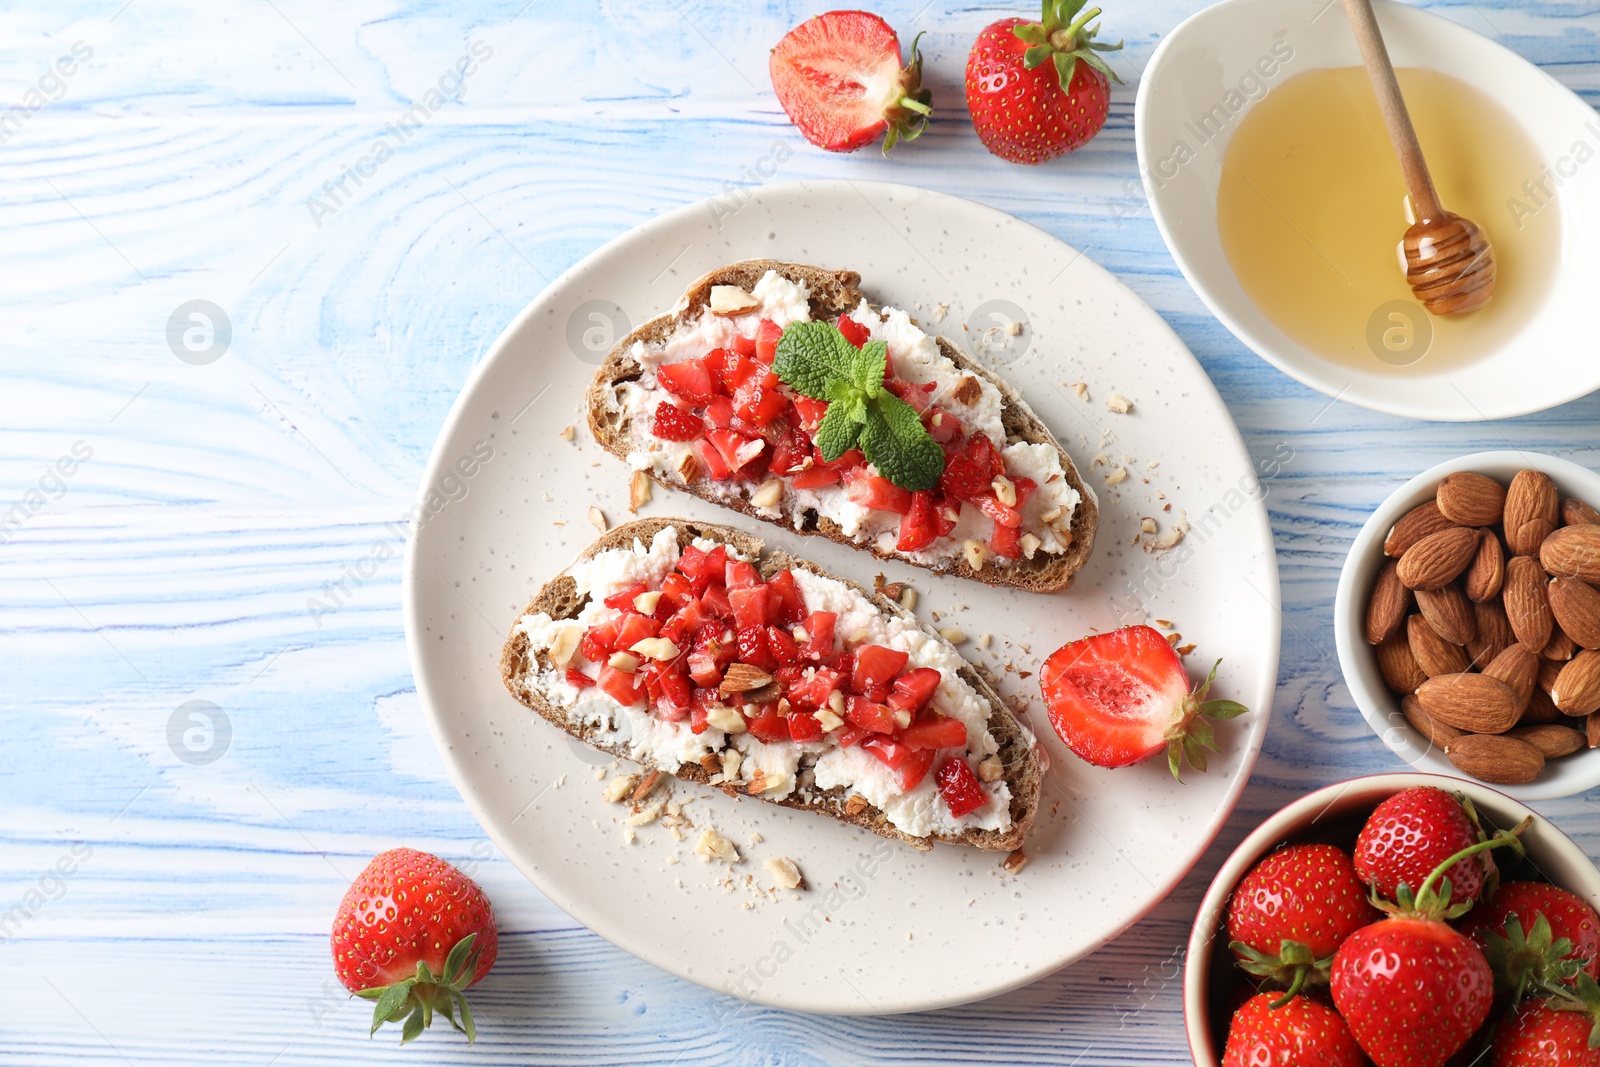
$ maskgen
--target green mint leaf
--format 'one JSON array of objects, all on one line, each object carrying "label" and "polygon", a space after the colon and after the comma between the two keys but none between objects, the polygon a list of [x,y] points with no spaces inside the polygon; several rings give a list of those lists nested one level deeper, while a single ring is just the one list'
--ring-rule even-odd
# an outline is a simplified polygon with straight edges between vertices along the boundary
[{"label": "green mint leaf", "polygon": [[785,384],[806,396],[816,399],[830,399],[826,388],[833,379],[853,380],[852,370],[858,353],[834,325],[824,322],[795,322],[786,328],[778,342],[773,370]]},{"label": "green mint leaf", "polygon": [[927,432],[914,408],[893,394],[885,392],[867,404],[866,419],[861,434],[861,446],[867,458],[878,470],[881,475],[900,488],[915,491],[929,490],[937,484],[944,468],[944,452]]},{"label": "green mint leaf", "polygon": [[868,397],[873,398],[883,394],[883,382],[887,367],[887,351],[886,342],[874,341],[867,344],[857,353],[852,362],[852,383]]},{"label": "green mint leaf", "polygon": [[824,415],[817,432],[816,441],[825,461],[832,462],[851,449],[856,447],[862,428],[861,423],[852,417],[851,406],[848,402],[833,401]]}]

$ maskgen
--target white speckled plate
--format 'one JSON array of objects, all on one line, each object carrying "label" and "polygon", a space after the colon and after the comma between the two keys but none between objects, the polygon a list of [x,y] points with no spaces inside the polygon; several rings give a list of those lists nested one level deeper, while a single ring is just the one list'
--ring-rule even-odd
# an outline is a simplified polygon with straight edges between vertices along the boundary
[{"label": "white speckled plate", "polygon": [[[958,1004],[1005,992],[1088,954],[1141,917],[1186,874],[1230,811],[1251,769],[1267,724],[1279,650],[1278,579],[1261,486],[1289,456],[1251,460],[1221,399],[1185,346],[1148,306],[1083,254],[1016,218],[959,198],[906,187],[857,181],[773,185],[672,212],[618,238],[571,269],[517,317],[475,371],[442,429],[425,477],[420,528],[409,549],[404,598],[409,649],[421,699],[441,751],[468,805],[504,853],[553,901],[599,934],[643,959],[705,986],[763,1004],[828,1013],[896,1013]],[[607,760],[544,723],[503,691],[497,667],[503,636],[532,593],[594,538],[585,513],[595,504],[615,523],[626,518],[628,471],[587,436],[580,399],[594,369],[614,339],[670,305],[705,270],[757,255],[860,271],[865,290],[973,351],[987,328],[1006,319],[1028,324],[1019,337],[992,330],[988,353],[1064,443],[1101,495],[1102,519],[1095,554],[1072,591],[1044,597],[940,578],[762,524],[758,534],[864,583],[881,571],[920,590],[919,614],[995,639],[990,655],[967,643],[962,650],[1002,672],[1008,689],[1038,698],[1034,670],[1062,642],[1145,617],[1168,620],[1197,648],[1187,661],[1196,677],[1222,656],[1218,691],[1258,710],[1218,731],[1223,754],[1178,785],[1160,760],[1114,773],[1090,768],[1065,751],[1039,709],[1032,715],[1052,765],[1022,872],[1005,874],[997,854],[944,846],[927,855],[823,818],[680,786],[695,827],[680,844],[658,823],[625,840],[624,808],[605,803],[594,771]],[[1176,549],[1154,554],[1132,545],[1145,515],[1167,528],[1185,513],[1193,527]],[[708,825],[731,837],[746,858],[732,870],[696,859],[692,840]],[[733,514],[660,488],[642,513],[728,521]],[[811,890],[766,898],[763,860],[783,856],[799,864]],[[1111,414],[1105,400],[1115,390],[1134,400],[1132,414]],[[1105,485],[1113,467],[1128,471],[1119,485]],[[558,434],[569,423],[580,429],[571,444]],[[1064,383],[1087,382],[1086,400]]]}]

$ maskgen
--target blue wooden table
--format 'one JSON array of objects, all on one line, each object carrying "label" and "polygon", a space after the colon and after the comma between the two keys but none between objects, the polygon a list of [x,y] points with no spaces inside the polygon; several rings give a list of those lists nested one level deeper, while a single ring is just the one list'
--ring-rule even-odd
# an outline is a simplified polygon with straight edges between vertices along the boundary
[{"label": "blue wooden table", "polygon": [[[0,757],[0,1062],[20,1064],[627,1063],[1018,1063],[1126,1065],[1185,1061],[1179,984],[1183,947],[1202,891],[1225,853],[1266,814],[1312,786],[1400,765],[1363,723],[1338,675],[1329,620],[1335,578],[1354,530],[1397,483],[1440,459],[1512,443],[1596,463],[1600,397],[1523,420],[1427,426],[1328,402],[1262,363],[1214,322],[1174,268],[1143,203],[1132,144],[1133,93],[1152,48],[1199,0],[1138,0],[1106,16],[1107,33],[1127,38],[1107,131],[1069,159],[1031,170],[999,162],[978,146],[962,106],[961,73],[972,36],[1011,5],[888,0],[878,10],[923,40],[939,115],[925,138],[886,163],[873,151],[837,158],[803,145],[771,98],[764,57],[784,31],[822,5],[724,0],[507,0],[503,2],[66,0],[0,9],[0,359],[0,663],[6,739]],[[653,969],[575,925],[497,855],[448,782],[422,721],[403,645],[395,535],[445,411],[488,342],[549,280],[604,241],[669,208],[758,181],[852,176],[915,183],[980,200],[1043,226],[1116,272],[1171,322],[1213,376],[1258,460],[1288,454],[1267,498],[1282,566],[1285,624],[1279,698],[1256,775],[1223,835],[1171,899],[1105,950],[1020,992],[962,1009],[910,1017],[836,1020],[747,1008]],[[332,976],[326,934],[345,885],[375,851],[404,842],[464,865],[495,899],[502,927],[500,964],[475,994],[479,1046],[440,1032],[401,1052],[393,1034],[367,1039],[367,1005],[348,1000]],[[1516,49],[1589,100],[1600,103],[1600,10],[1586,0],[1468,0],[1427,5]],[[1591,795],[1539,806],[1593,853],[1600,845],[1600,814]]]}]

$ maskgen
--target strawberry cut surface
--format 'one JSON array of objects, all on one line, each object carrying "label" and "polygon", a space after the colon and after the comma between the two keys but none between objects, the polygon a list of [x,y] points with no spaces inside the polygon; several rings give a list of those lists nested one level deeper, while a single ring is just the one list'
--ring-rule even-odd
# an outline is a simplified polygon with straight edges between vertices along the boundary
[{"label": "strawberry cut surface", "polygon": [[913,139],[926,123],[930,95],[920,88],[920,64],[914,45],[912,63],[902,69],[900,42],[895,30],[879,16],[863,11],[832,11],[805,21],[787,34],[772,51],[768,68],[778,100],[791,121],[810,142],[829,151],[849,153],[888,135],[885,152],[900,138]]}]

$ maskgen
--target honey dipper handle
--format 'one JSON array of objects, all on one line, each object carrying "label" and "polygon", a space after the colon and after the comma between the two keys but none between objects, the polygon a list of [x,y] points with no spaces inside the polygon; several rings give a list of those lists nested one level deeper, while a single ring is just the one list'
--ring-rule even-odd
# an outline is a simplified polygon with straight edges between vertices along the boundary
[{"label": "honey dipper handle", "polygon": [[1400,162],[1417,221],[1439,217],[1442,209],[1379,27],[1370,0],[1344,0],[1344,4],[1373,87],[1390,137]]}]

